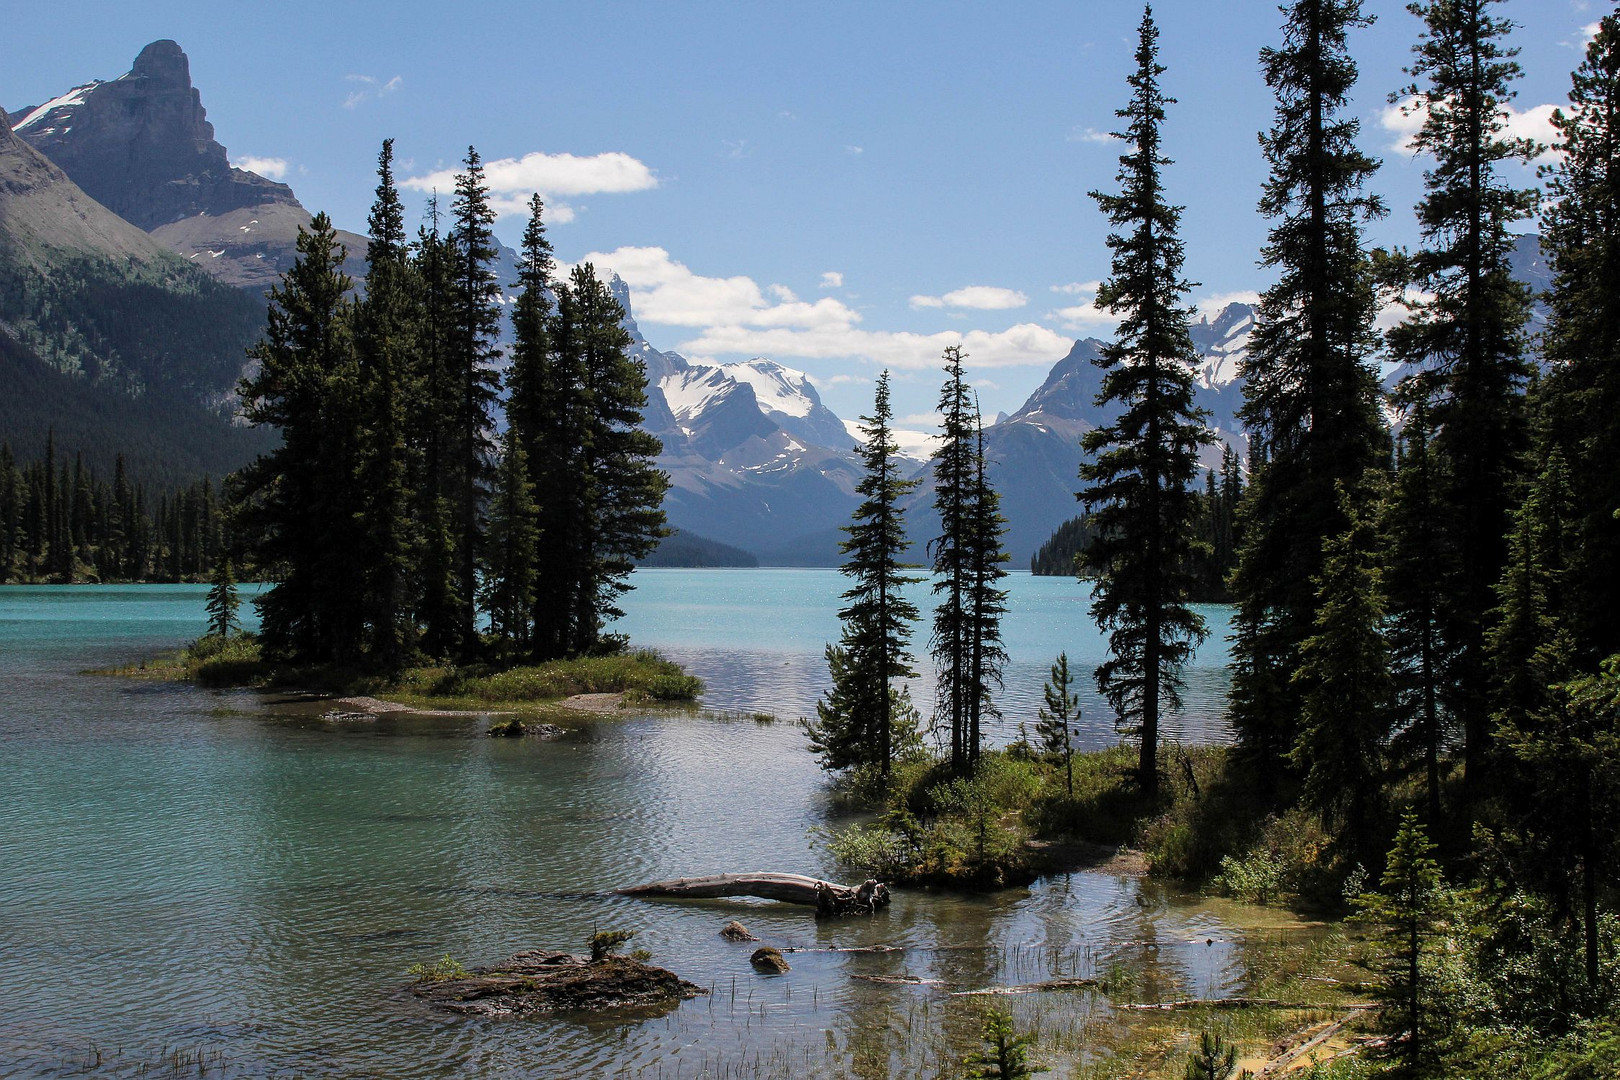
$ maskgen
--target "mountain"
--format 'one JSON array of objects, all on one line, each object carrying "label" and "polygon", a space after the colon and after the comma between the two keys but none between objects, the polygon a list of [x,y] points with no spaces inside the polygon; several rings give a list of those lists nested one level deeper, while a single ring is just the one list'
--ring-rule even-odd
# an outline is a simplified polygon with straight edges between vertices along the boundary
[{"label": "mountain", "polygon": [[[89,196],[226,284],[262,291],[272,285],[294,261],[297,230],[312,220],[288,186],[231,165],[191,81],[187,56],[176,42],[162,39],[143,48],[129,71],[113,80],[88,82],[44,103],[9,114],[16,134],[60,167]],[[367,239],[356,234],[339,232],[348,249],[347,272],[361,278]]]},{"label": "mountain", "polygon": [[616,274],[603,270],[604,280],[626,311],[625,327],[633,339],[632,353],[645,363],[649,378],[643,427],[661,439],[664,449],[657,462],[672,478],[663,506],[672,527],[750,552],[766,565],[832,565],[838,560],[839,526],[846,523],[857,502],[853,489],[861,474],[852,452],[854,444],[838,417],[823,405],[807,375],[762,358],[726,365],[696,364],[673,352],[660,352],[648,343],[634,320],[628,288]]},{"label": "mountain", "polygon": [[61,448],[85,450],[89,463],[110,472],[114,452],[125,451],[134,474],[167,485],[243,464],[272,441],[267,434],[237,427],[209,404],[225,400],[241,369],[243,352],[263,328],[263,300],[218,283],[91,198],[60,169],[14,134],[0,111],[0,437],[26,458],[38,453],[52,429]]}]

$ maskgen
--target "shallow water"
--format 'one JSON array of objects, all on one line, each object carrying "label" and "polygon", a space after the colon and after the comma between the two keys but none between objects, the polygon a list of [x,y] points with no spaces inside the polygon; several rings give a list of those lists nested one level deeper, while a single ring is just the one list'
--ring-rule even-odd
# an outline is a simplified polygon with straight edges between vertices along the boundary
[{"label": "shallow water", "polygon": [[[1211,908],[1123,878],[1084,873],[977,897],[906,893],[878,918],[819,924],[800,910],[766,904],[645,902],[611,895],[613,887],[684,874],[764,869],[828,873],[806,830],[830,819],[821,778],[794,724],[651,715],[583,721],[557,742],[485,739],[479,720],[396,717],[339,725],[253,695],[78,674],[151,655],[201,632],[202,587],[5,588],[0,600],[0,1075],[69,1075],[560,1076],[932,1075],[962,1052],[975,1029],[974,999],[949,998],[942,988],[878,986],[850,975],[908,973],[963,987],[1101,972],[1118,960],[1137,967],[1145,995],[1230,992],[1245,978],[1244,938]],[[802,712],[818,690],[814,668],[840,578],[820,571],[658,571],[639,574],[626,628],[704,675],[714,708]],[[468,964],[492,962],[525,947],[578,949],[594,928],[632,928],[657,962],[714,991],[656,1019],[468,1021],[427,1012],[402,990],[406,967],[447,953]],[[1038,670],[1055,643],[1019,620],[1053,626],[1073,599],[1029,577],[1016,584],[1008,635],[1016,663]],[[777,946],[904,945],[902,954],[795,953],[787,977],[761,977],[716,930],[733,916]],[[1013,1005],[1031,1024],[1078,1026],[1103,1001],[1084,994]],[[1077,666],[1091,646],[1079,631],[1066,647]]]}]

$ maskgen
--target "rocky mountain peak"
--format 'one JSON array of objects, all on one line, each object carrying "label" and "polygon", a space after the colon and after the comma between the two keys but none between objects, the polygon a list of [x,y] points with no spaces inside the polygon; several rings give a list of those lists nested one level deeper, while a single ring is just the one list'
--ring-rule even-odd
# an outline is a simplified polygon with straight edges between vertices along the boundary
[{"label": "rocky mountain peak", "polygon": [[128,73],[110,81],[91,81],[28,111],[16,125],[16,133],[65,171],[88,195],[146,231],[201,214],[218,216],[240,209],[274,205],[298,206],[290,188],[229,165],[226,148],[216,141],[198,90],[191,85],[188,57],[176,42],[162,39],[143,48]]}]

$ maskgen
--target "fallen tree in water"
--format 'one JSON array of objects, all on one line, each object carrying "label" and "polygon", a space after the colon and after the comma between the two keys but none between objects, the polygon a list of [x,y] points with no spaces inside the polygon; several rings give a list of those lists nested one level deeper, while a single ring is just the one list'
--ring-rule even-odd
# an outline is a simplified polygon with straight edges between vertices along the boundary
[{"label": "fallen tree in water", "polygon": [[818,915],[840,916],[872,913],[891,902],[888,887],[881,882],[870,880],[853,887],[796,874],[757,872],[713,875],[656,882],[617,890],[622,895],[651,898],[706,899],[746,896],[815,907]]},{"label": "fallen tree in water", "polygon": [[421,979],[410,987],[412,993],[438,1008],[466,1015],[511,1016],[600,1011],[619,1009],[668,1010],[684,1000],[709,991],[678,978],[674,973],[630,957],[611,955],[591,960],[570,954],[528,949],[492,967],[468,971],[457,967],[424,970]]}]

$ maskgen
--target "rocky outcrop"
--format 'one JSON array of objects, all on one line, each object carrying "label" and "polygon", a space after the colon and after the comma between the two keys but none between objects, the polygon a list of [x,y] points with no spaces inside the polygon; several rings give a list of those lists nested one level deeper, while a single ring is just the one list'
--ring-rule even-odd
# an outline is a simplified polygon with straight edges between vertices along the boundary
[{"label": "rocky outcrop", "polygon": [[[177,42],[162,39],[143,48],[129,72],[113,80],[85,83],[43,104],[13,114],[16,134],[62,169],[90,197],[228,285],[266,289],[294,262],[297,231],[312,220],[288,186],[230,164],[226,147],[216,140],[198,89],[191,84],[188,58]],[[348,254],[345,270],[357,278],[363,271],[366,239],[356,234],[339,232]]]},{"label": "rocky outcrop", "polygon": [[289,186],[231,166],[191,82],[188,58],[176,42],[162,39],[143,48],[129,72],[112,81],[89,83],[31,110],[16,126],[18,134],[69,174],[91,197],[146,231],[201,214],[218,216],[246,208],[277,204],[298,205]]},{"label": "rocky outcrop", "polygon": [[668,971],[628,957],[610,956],[595,961],[568,954],[529,950],[515,955],[493,967],[457,977],[424,980],[411,986],[412,993],[435,1007],[464,1015],[511,1016],[598,1012],[629,1009],[661,1011],[671,1009],[684,1000],[709,992]]}]

